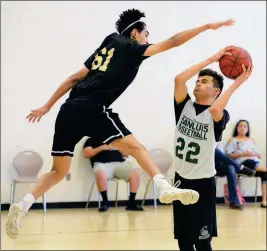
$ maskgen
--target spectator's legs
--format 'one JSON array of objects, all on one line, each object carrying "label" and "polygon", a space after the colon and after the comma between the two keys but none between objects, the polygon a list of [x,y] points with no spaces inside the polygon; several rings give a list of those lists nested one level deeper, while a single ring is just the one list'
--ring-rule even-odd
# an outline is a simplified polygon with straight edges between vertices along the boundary
[{"label": "spectator's legs", "polygon": [[236,174],[235,167],[229,164],[227,174],[227,179],[228,187],[229,197],[230,207],[233,209],[242,209],[242,207],[239,203],[238,198],[236,187],[237,186],[236,179]]},{"label": "spectator's legs", "polygon": [[264,172],[260,171],[256,171],[255,177],[260,177],[262,182],[262,207],[266,207],[267,206],[266,203],[266,193],[267,193],[266,189],[267,175],[266,171]]}]

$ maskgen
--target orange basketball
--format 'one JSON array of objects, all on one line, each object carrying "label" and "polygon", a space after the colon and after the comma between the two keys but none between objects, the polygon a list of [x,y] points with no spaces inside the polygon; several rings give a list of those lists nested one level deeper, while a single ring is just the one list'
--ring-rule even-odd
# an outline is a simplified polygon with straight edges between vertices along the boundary
[{"label": "orange basketball", "polygon": [[252,66],[252,59],[249,53],[244,49],[239,47],[236,47],[230,51],[232,55],[231,56],[227,55],[223,56],[219,61],[219,66],[221,71],[225,77],[232,79],[236,79],[236,78],[243,73],[242,64],[247,68],[245,69],[247,69],[250,63]]}]

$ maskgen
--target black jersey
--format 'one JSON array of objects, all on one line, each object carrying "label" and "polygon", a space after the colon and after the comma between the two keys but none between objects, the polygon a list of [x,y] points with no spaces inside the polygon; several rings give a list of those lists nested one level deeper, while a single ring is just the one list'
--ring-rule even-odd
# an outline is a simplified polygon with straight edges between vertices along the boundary
[{"label": "black jersey", "polygon": [[85,66],[90,70],[87,76],[82,80],[76,84],[70,93],[70,99],[73,99],[81,97],[87,97],[99,104],[103,105],[107,107],[111,105],[125,90],[132,82],[138,73],[139,67],[144,59],[146,58],[143,54],[150,45],[147,44],[143,45],[139,45],[136,41],[116,33],[113,33],[106,37],[99,48],[95,52],[94,54],[89,57],[85,63]]}]

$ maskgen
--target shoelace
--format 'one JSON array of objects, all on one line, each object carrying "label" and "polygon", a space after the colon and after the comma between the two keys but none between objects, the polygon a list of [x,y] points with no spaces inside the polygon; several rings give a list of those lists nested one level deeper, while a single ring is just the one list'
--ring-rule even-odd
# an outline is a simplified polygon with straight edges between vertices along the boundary
[{"label": "shoelace", "polygon": [[181,182],[180,180],[179,180],[175,182],[174,187],[178,188],[180,186]]}]

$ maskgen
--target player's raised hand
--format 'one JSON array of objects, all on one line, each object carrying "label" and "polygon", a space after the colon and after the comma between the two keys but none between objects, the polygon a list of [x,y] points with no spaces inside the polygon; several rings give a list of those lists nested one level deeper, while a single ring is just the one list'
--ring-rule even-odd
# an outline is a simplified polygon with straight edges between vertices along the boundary
[{"label": "player's raised hand", "polygon": [[252,64],[249,64],[248,68],[246,69],[247,68],[243,65],[242,64],[243,73],[239,76],[236,78],[235,83],[239,85],[240,85],[246,81],[250,76],[252,72],[253,68]]},{"label": "player's raised hand", "polygon": [[214,30],[218,29],[225,26],[228,27],[226,26],[230,26],[234,25],[235,21],[233,19],[229,19],[229,20],[219,22],[213,23],[208,24],[208,28]]},{"label": "player's raised hand", "polygon": [[231,56],[232,54],[231,55],[231,50],[235,48],[234,46],[227,46],[216,53],[209,58],[208,59],[211,63],[219,61],[222,57],[227,55]]},{"label": "player's raised hand", "polygon": [[44,116],[48,111],[49,113],[50,107],[49,107],[45,105],[37,109],[33,110],[31,110],[30,114],[25,118],[29,120],[28,121],[33,123],[37,120],[38,123],[41,119],[43,115]]}]

